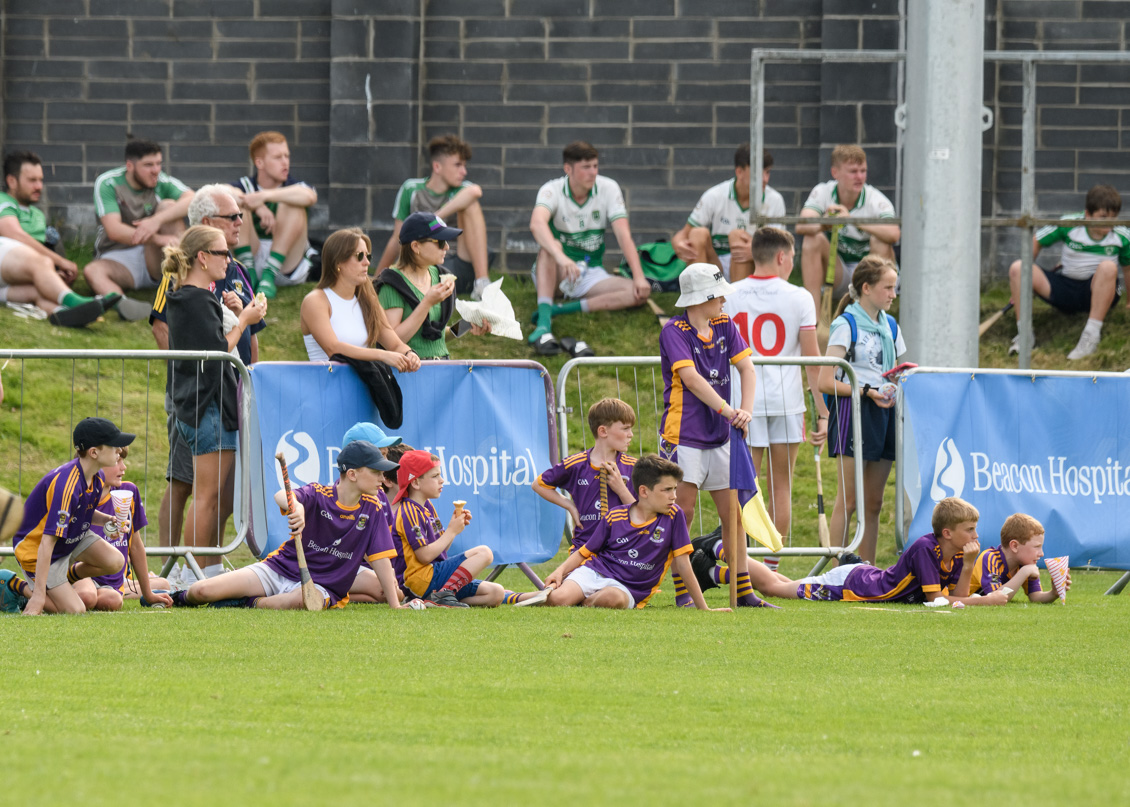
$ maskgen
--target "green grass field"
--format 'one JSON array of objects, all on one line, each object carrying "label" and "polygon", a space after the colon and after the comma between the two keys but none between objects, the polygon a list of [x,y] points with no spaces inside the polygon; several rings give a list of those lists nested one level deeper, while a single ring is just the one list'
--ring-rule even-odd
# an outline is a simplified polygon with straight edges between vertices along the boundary
[{"label": "green grass field", "polygon": [[[0,619],[7,802],[20,803],[333,804],[370,800],[379,804],[689,804],[710,802],[797,805],[837,803],[1048,804],[1121,803],[1129,797],[1130,713],[1125,670],[1130,653],[1130,598],[1103,596],[1116,574],[1078,571],[1067,606],[1030,606],[1021,599],[1004,608],[953,610],[789,602],[782,611],[703,614],[675,609],[669,583],[652,608],[631,614],[542,609],[394,613],[379,605],[321,614],[202,610],[151,612],[128,603],[124,613],[76,618]],[[27,492],[42,473],[68,456],[69,423],[95,410],[124,422],[150,444],[150,461],[130,468],[154,520],[164,483],[163,366],[108,362],[12,362],[2,373],[6,396],[0,414],[0,484]],[[151,348],[149,327],[113,316],[82,331],[65,331],[0,312],[6,347]],[[652,314],[642,311],[560,318],[554,330],[588,340],[603,355],[656,355],[659,332]],[[296,311],[304,289],[283,289],[272,306],[260,353],[264,360],[303,359]],[[1083,324],[1036,305],[1037,365],[1061,367]],[[816,544],[811,453],[801,450],[794,501],[794,545]],[[1125,308],[1109,319],[1101,349],[1084,367],[1121,370],[1130,365]],[[531,358],[523,343],[469,337],[452,345],[456,358]],[[641,379],[640,426],[642,449],[654,446],[649,377],[620,375],[622,388]],[[1004,366],[1012,326],[1002,322],[982,343],[982,364]],[[614,373],[583,378],[584,404],[617,388]],[[504,286],[521,315],[533,309],[533,286],[510,278]],[[880,536],[880,564],[894,560],[891,493]],[[993,289],[983,300],[983,316],[1003,305],[1007,293]],[[788,560],[781,571],[800,577],[812,561]],[[512,569],[501,580],[513,588],[529,587]],[[570,425],[571,447],[581,446],[576,412]],[[555,377],[566,357],[543,360]],[[660,295],[660,305],[672,312],[675,295]],[[707,599],[721,606],[725,594],[715,589]],[[826,462],[828,500],[835,485]]]}]

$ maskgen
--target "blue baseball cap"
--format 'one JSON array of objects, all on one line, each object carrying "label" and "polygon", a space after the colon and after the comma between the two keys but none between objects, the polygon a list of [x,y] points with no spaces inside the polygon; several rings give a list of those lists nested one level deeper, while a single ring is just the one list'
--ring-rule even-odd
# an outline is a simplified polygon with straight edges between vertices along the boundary
[{"label": "blue baseball cap", "polygon": [[413,241],[432,239],[447,241],[453,241],[462,234],[463,230],[447,226],[444,221],[432,213],[416,212],[408,216],[402,223],[399,238],[401,244],[407,244]]},{"label": "blue baseball cap", "polygon": [[364,440],[356,440],[345,446],[339,454],[337,460],[339,470],[343,473],[348,470],[364,467],[383,472],[391,472],[398,469],[398,464],[387,459],[382,455],[379,448],[373,444]]},{"label": "blue baseball cap", "polygon": [[379,448],[386,448],[397,445],[403,442],[402,437],[388,435],[377,425],[367,422],[358,422],[347,430],[342,439],[343,448],[355,441],[362,440],[369,442]]}]

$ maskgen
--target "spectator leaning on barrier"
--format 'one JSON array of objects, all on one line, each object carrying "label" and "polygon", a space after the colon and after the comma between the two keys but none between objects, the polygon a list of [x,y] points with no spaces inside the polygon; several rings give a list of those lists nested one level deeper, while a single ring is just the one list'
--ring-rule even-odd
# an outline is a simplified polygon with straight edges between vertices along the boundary
[{"label": "spectator leaning on barrier", "polygon": [[3,162],[5,192],[0,194],[0,303],[8,302],[34,305],[46,312],[52,325],[80,327],[99,318],[106,306],[111,307],[121,298],[118,294],[99,300],[77,294],[69,288],[78,274],[75,264],[48,248],[44,243],[47,228],[44,213],[33,205],[40,200],[43,184],[43,171],[39,157],[31,152],[22,151],[5,155]]},{"label": "spectator leaning on barrier", "polygon": [[[121,293],[125,289],[155,288],[159,283],[163,248],[177,243],[184,230],[184,218],[193,193],[187,186],[162,170],[163,160],[161,145],[151,141],[131,138],[125,146],[125,166],[102,173],[95,182],[94,197],[96,212],[100,225],[95,245],[95,259],[85,267],[84,274],[92,289],[99,294]],[[124,298],[117,306],[118,313],[126,320],[146,319],[151,311],[148,303]]]},{"label": "spectator leaning on barrier", "polygon": [[309,249],[307,209],[317,202],[317,193],[311,185],[290,176],[290,153],[286,138],[280,132],[267,131],[256,134],[248,147],[255,170],[251,176],[242,177],[232,185],[238,189],[244,214],[236,256],[250,271],[257,291],[273,299],[277,286],[295,285],[305,282],[311,266],[306,254]]},{"label": "spectator leaning on barrier", "polygon": [[[749,228],[750,147],[748,143],[738,146],[734,156],[734,178],[714,186],[703,193],[683,228],[672,237],[672,245],[680,258],[687,263],[711,263],[721,268],[727,280],[735,281],[751,275],[754,265],[750,251],[752,238]],[[784,200],[779,192],[769,186],[770,171],[773,164],[773,158],[768,151],[763,151],[763,163],[761,212],[768,217],[782,217],[787,215]],[[783,225],[769,225],[783,229]]]},{"label": "spectator leaning on barrier", "polygon": [[400,231],[405,220],[414,212],[434,213],[437,218],[455,221],[460,232],[454,253],[449,253],[444,262],[444,269],[456,278],[456,292],[462,294],[470,292],[475,300],[481,299],[482,290],[489,284],[488,270],[490,259],[487,247],[485,217],[481,208],[482,188],[466,180],[467,166],[472,154],[470,145],[452,133],[432,138],[428,145],[428,157],[431,168],[431,176],[405,180],[397,195],[393,207],[394,228],[378,263],[378,272],[393,264],[401,244]]},{"label": "spectator leaning on barrier", "polygon": [[[173,360],[169,386],[179,434],[193,453],[195,492],[185,525],[186,543],[191,546],[218,546],[223,527],[218,518],[221,491],[227,487],[229,475],[233,473],[237,433],[237,376],[234,366],[224,361]],[[174,350],[234,351],[243,331],[262,319],[267,305],[257,298],[242,309],[230,330],[225,328],[224,310],[209,286],[226,278],[229,255],[224,233],[215,228],[199,225],[186,230],[179,246],[166,247],[162,271],[175,276],[174,288],[166,293],[169,347]],[[208,557],[213,563],[204,567],[205,576],[213,576],[223,570],[218,558]]]},{"label": "spectator leaning on barrier", "polygon": [[[1086,195],[1084,212],[1064,217],[1079,220],[1078,224],[1045,226],[1036,232],[1033,242],[1033,256],[1038,255],[1041,249],[1062,241],[1064,245],[1060,262],[1054,270],[1046,272],[1036,265],[1032,266],[1032,284],[1034,292],[1047,303],[1065,313],[1088,313],[1088,320],[1076,346],[1066,358],[1076,360],[1092,354],[1097,349],[1105,316],[1119,300],[1118,268],[1130,269],[1130,230],[1120,226],[1103,226],[1103,219],[1117,219],[1121,210],[1121,196],[1111,185],[1095,185]],[[1009,274],[1012,301],[1019,301],[1021,264],[1019,260],[1010,265]],[[1009,354],[1019,351],[1019,334],[1010,344]],[[1019,322],[1019,306],[1015,314]]]}]

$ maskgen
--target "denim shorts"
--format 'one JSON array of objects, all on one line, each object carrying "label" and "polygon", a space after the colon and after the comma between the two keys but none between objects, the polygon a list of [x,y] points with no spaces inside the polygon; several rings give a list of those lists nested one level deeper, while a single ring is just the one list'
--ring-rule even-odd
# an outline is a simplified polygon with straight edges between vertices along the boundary
[{"label": "denim shorts", "polygon": [[200,456],[222,450],[237,450],[238,432],[223,429],[218,402],[214,402],[207,407],[195,428],[178,418],[176,420],[176,428],[187,445],[193,456]]}]

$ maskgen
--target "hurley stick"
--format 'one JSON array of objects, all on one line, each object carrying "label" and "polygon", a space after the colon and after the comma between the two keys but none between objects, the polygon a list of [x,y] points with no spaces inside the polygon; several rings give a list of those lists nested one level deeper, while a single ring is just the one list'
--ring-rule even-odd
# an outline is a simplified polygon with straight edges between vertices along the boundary
[{"label": "hurley stick", "polygon": [[[321,611],[324,607],[324,600],[313,582],[308,569],[305,557],[300,533],[295,532],[290,535],[295,543],[301,583],[301,590],[303,605],[307,611]],[[286,461],[284,456],[280,451],[275,457],[280,464],[288,508],[288,515],[295,513],[295,502],[292,490]]]}]

